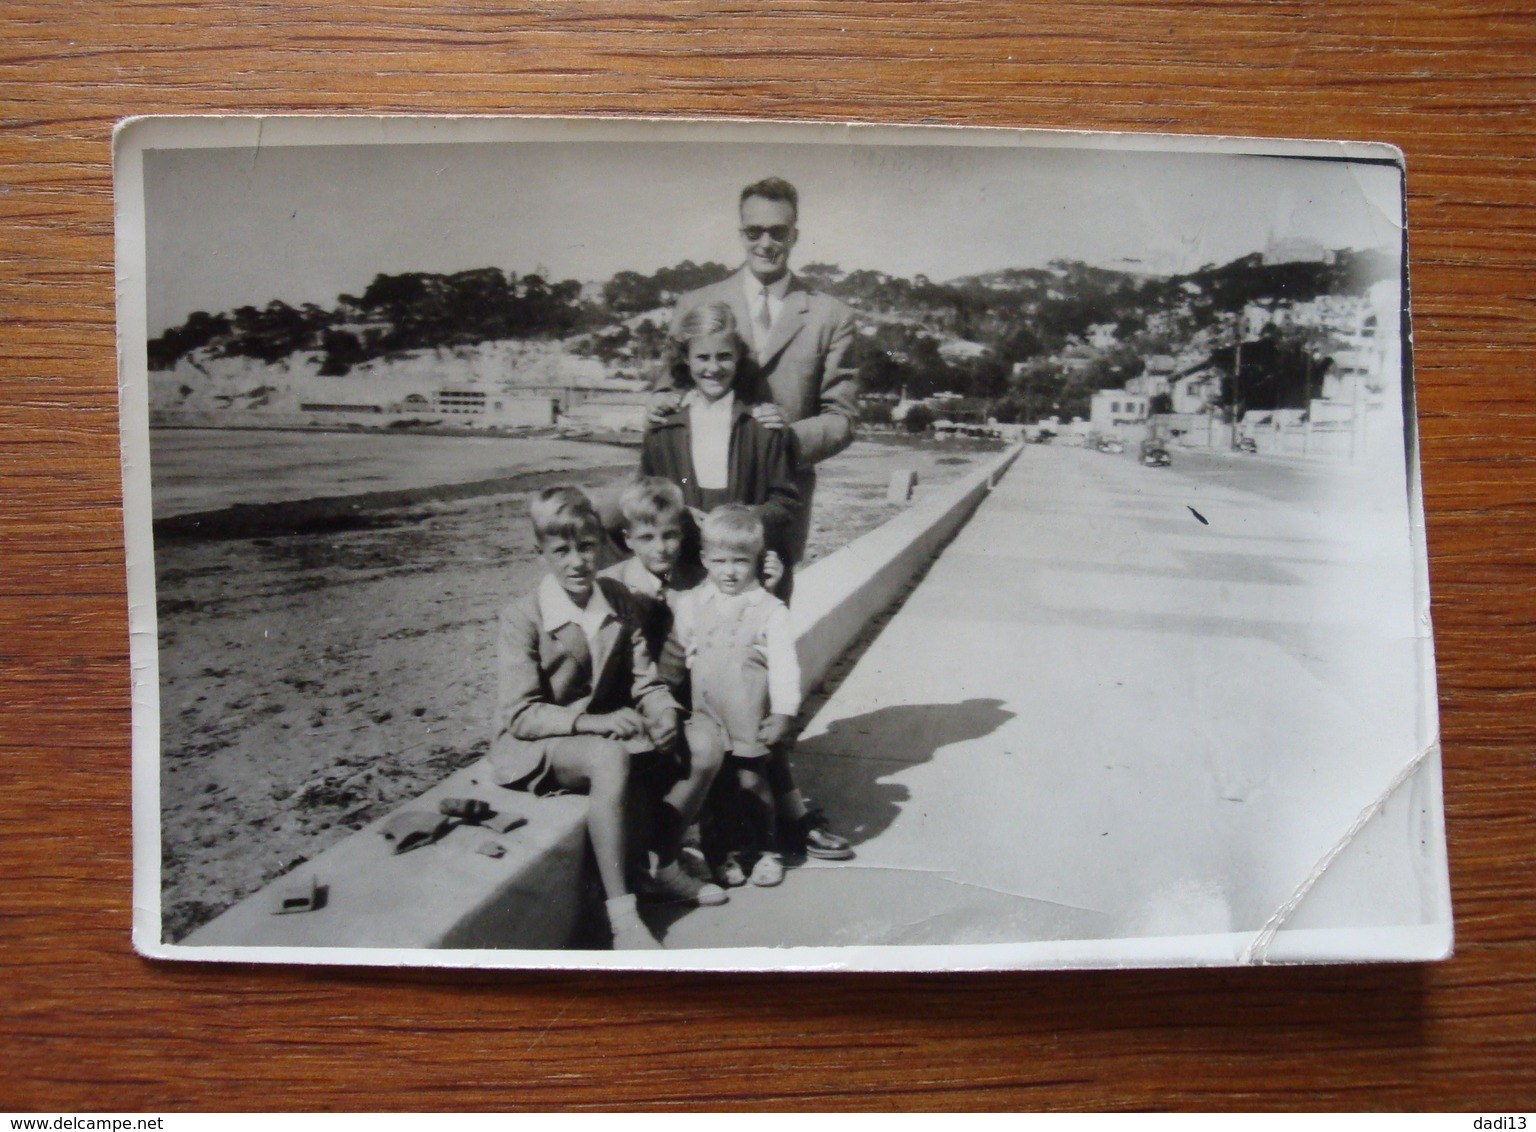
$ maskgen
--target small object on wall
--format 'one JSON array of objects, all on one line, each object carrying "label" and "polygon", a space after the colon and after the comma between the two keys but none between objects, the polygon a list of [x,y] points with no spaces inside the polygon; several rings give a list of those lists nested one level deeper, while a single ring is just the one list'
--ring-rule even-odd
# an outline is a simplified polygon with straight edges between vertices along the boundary
[{"label": "small object on wall", "polygon": [[917,471],[910,469],[892,471],[888,484],[887,495],[887,502],[908,503],[912,498],[918,480]]},{"label": "small object on wall", "polygon": [[450,818],[421,811],[405,811],[393,815],[379,831],[385,839],[394,843],[394,853],[398,855],[437,841],[452,828],[454,822]]},{"label": "small object on wall", "polygon": [[324,907],[328,890],[326,886],[320,884],[317,876],[311,875],[280,886],[274,890],[275,897],[272,910],[273,914],[290,914],[314,911]]}]

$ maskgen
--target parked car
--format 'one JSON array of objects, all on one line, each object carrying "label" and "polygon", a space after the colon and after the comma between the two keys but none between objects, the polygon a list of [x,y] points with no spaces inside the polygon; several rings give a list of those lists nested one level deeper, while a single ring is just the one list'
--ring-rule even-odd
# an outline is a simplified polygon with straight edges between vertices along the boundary
[{"label": "parked car", "polygon": [[1258,451],[1255,438],[1249,437],[1242,437],[1239,442],[1238,446],[1238,450],[1243,453],[1250,454],[1257,454]]},{"label": "parked car", "polygon": [[1120,439],[1113,437],[1106,437],[1100,439],[1097,444],[1097,450],[1102,453],[1113,454],[1119,454],[1124,452],[1125,448],[1124,444]]},{"label": "parked car", "polygon": [[1142,442],[1140,453],[1140,458],[1143,465],[1150,467],[1166,467],[1171,465],[1171,456],[1160,440],[1156,438],[1150,438]]}]

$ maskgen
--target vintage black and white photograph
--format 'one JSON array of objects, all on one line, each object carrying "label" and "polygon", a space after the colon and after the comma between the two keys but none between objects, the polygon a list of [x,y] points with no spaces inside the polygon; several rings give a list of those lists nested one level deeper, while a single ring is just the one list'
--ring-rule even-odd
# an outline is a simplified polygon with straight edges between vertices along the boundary
[{"label": "vintage black and white photograph", "polygon": [[1413,405],[1403,162],[1376,144],[939,128],[613,119],[229,118],[134,119],[115,145],[123,451],[134,679],[135,944],[144,954],[179,959],[432,965],[935,970],[1436,959],[1451,951],[1434,673]]}]

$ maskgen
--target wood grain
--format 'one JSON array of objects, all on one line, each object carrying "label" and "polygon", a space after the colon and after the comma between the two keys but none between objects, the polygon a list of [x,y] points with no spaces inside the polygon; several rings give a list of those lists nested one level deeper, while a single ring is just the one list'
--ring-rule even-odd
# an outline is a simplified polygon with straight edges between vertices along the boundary
[{"label": "wood grain", "polygon": [[[491,4],[146,2],[82,4],[10,0],[0,11],[0,608],[3,887],[0,891],[0,1109],[609,1107],[938,1108],[1531,1108],[1536,1102],[1536,946],[1533,939],[1536,553],[1536,390],[1528,371],[1536,339],[1536,149],[1532,146],[1536,14],[1516,0],[1382,0],[997,3],[540,3],[509,12]],[[1352,138],[1393,142],[1407,151],[1417,372],[1458,939],[1456,959],[1431,967],[951,977],[702,977],[449,974],[183,966],[139,960],[129,948],[129,684],[116,418],[110,126],[129,113],[221,111],[381,111],[766,116]]]}]

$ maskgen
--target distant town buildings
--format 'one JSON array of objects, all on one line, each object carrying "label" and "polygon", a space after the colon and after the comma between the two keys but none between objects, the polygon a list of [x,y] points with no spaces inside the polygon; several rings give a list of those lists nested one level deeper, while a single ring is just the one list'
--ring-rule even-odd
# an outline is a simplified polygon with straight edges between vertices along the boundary
[{"label": "distant town buildings", "polygon": [[[1324,295],[1304,302],[1251,303],[1238,313],[1227,340],[1234,346],[1219,363],[1220,333],[1206,337],[1203,350],[1147,356],[1142,372],[1117,389],[1100,390],[1092,396],[1090,426],[1097,433],[1135,436],[1161,422],[1158,428],[1185,443],[1236,444],[1241,441],[1258,450],[1355,456],[1370,433],[1369,418],[1383,410],[1388,387],[1396,382],[1401,359],[1397,335],[1383,329],[1396,324],[1396,283],[1387,279],[1363,295]],[[1234,353],[1240,358],[1246,344],[1288,338],[1307,352],[1317,367],[1316,392],[1304,407],[1248,409],[1235,427],[1219,424]],[[1267,262],[1294,262],[1310,258],[1329,263],[1333,254],[1299,241],[1280,241],[1265,253]],[[1155,401],[1163,402],[1164,413],[1153,413]]]}]

